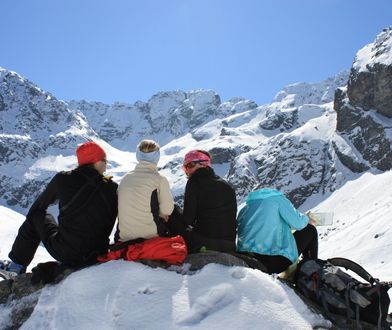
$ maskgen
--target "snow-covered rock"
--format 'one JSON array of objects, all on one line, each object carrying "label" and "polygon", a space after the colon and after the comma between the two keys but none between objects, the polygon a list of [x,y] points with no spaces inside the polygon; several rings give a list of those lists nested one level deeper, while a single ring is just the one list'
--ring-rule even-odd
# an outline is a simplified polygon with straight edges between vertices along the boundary
[{"label": "snow-covered rock", "polygon": [[392,26],[382,31],[376,38],[375,41],[359,50],[356,56],[350,75],[347,92],[350,103],[355,107],[360,108],[366,111],[372,109],[389,118],[392,118],[392,106],[391,108],[392,99]]},{"label": "snow-covered rock", "polygon": [[[338,133],[350,148],[345,148],[346,150],[351,149],[350,153],[339,151],[343,154],[342,161],[353,170],[361,171],[373,167],[383,171],[392,169],[392,151],[391,147],[392,137],[391,125],[392,109],[392,26],[379,34],[374,42],[361,49],[357,54],[350,75],[347,87],[336,90],[334,107],[337,113],[337,129]],[[363,158],[359,162],[355,160]]]}]

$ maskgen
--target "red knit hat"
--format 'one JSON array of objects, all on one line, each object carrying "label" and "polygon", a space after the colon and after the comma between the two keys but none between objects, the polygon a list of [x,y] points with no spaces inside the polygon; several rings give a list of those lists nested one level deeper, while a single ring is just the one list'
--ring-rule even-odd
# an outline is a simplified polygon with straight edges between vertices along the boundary
[{"label": "red knit hat", "polygon": [[92,164],[101,160],[106,159],[106,153],[97,143],[90,141],[82,144],[77,147],[76,153],[78,161],[79,166],[81,166],[87,164]]}]

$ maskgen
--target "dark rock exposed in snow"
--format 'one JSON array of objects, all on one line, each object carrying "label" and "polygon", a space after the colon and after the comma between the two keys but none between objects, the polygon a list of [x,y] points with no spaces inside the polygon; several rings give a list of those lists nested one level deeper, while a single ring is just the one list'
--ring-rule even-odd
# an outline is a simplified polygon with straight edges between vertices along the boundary
[{"label": "dark rock exposed in snow", "polygon": [[[391,147],[392,139],[391,131],[392,126],[392,74],[392,27],[379,34],[374,43],[366,46],[357,53],[356,59],[350,73],[350,77],[347,88],[336,90],[334,106],[337,113],[337,130],[341,136],[354,146],[364,160],[372,167],[385,171],[392,168],[392,151]],[[370,167],[365,164],[359,164],[340,155],[341,161],[353,171],[364,171]]]},{"label": "dark rock exposed in snow", "polygon": [[356,59],[350,73],[350,77],[348,83],[347,94],[351,105],[357,108],[361,108],[366,111],[373,109],[379,113],[389,118],[392,118],[392,64],[390,59],[392,51],[392,27],[389,27],[377,36],[376,40],[371,44],[366,46],[358,52]]}]

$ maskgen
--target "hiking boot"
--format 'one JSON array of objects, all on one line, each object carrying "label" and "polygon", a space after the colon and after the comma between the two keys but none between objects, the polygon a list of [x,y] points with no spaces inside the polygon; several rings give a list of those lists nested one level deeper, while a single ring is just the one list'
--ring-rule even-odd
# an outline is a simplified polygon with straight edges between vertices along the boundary
[{"label": "hiking boot", "polygon": [[9,260],[0,260],[0,276],[6,279],[8,279],[24,273],[26,272],[26,267]]},{"label": "hiking boot", "polygon": [[279,277],[292,283],[295,281],[295,275],[297,270],[298,264],[298,258],[296,261],[289,266],[286,270],[279,274]]}]

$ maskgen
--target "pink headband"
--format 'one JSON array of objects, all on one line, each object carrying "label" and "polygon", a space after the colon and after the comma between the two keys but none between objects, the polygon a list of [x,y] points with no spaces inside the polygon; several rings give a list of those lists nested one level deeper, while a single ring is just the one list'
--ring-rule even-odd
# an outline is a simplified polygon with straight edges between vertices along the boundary
[{"label": "pink headband", "polygon": [[191,162],[198,162],[202,161],[203,163],[204,164],[210,167],[211,167],[211,160],[209,156],[201,152],[196,150],[192,150],[185,155],[183,165],[186,165]]}]

